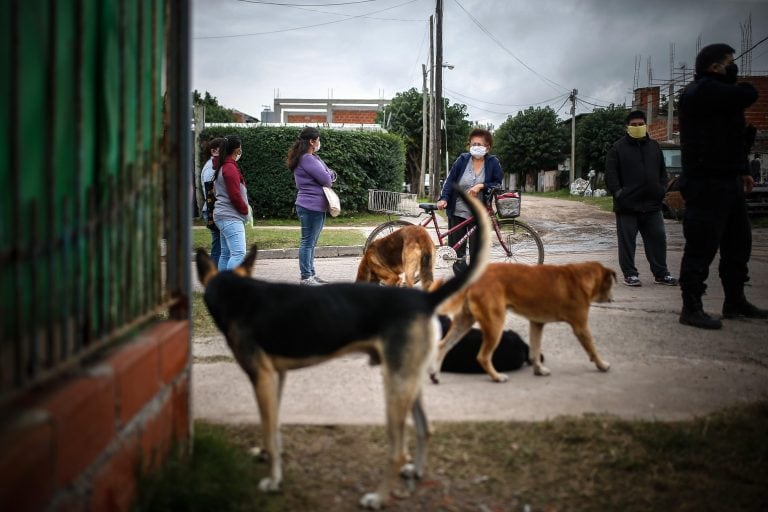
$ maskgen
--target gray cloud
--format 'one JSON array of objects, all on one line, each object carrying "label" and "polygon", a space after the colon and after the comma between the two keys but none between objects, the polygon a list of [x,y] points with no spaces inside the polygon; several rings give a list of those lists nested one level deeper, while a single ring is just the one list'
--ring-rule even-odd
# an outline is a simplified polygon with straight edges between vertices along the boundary
[{"label": "gray cloud", "polygon": [[[644,0],[638,3],[625,0],[541,0],[534,2],[484,0],[444,0],[444,59],[455,67],[444,71],[445,92],[452,102],[467,103],[470,119],[499,125],[510,114],[546,100],[557,110],[569,90],[576,87],[584,100],[596,104],[630,102],[636,55],[641,57],[639,86],[648,85],[647,63],[650,57],[654,79],[669,79],[669,46],[675,44],[675,67],[684,62],[691,69],[699,35],[703,44],[727,42],[741,52],[741,27],[751,12],[753,44],[768,36],[768,1]],[[222,104],[259,116],[263,105],[271,105],[278,90],[281,97],[389,98],[411,87],[422,88],[421,63],[426,63],[429,45],[427,20],[434,9],[435,0],[385,0],[340,6],[298,8],[225,0],[193,0],[193,88],[210,91]],[[752,71],[768,72],[768,41],[752,52]],[[340,1],[278,0],[295,4],[336,3]],[[504,48],[482,31],[459,5],[468,11]],[[208,39],[204,37],[259,33],[251,36]],[[344,18],[382,10],[404,4],[366,17]],[[560,115],[566,118],[570,105],[563,105]],[[582,103],[579,113],[593,108]]]}]

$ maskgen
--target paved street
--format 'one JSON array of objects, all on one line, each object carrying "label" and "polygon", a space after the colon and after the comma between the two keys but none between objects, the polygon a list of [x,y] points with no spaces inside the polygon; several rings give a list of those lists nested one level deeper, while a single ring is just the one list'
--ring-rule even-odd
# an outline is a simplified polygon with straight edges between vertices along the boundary
[{"label": "paved street", "polygon": [[[679,325],[680,289],[652,284],[640,243],[636,260],[644,286],[632,289],[617,283],[614,289],[614,303],[593,305],[590,321],[598,352],[613,366],[608,374],[596,371],[566,324],[548,324],[544,330],[543,350],[552,376],[536,377],[528,367],[510,374],[508,383],[495,384],[485,375],[444,374],[440,385],[425,383],[425,397],[429,419],[440,421],[479,420],[540,420],[564,414],[609,413],[628,418],[681,419],[710,412],[726,406],[768,398],[768,321],[726,320],[721,331],[705,331]],[[283,423],[329,424],[384,423],[383,394],[379,369],[368,365],[366,357],[350,356],[288,374],[281,414]],[[596,260],[618,270],[613,215],[575,202],[526,197],[524,215],[544,236],[547,263]],[[193,396],[195,417],[220,422],[258,422],[258,414],[250,385],[241,370],[235,365],[222,337],[194,338]],[[768,229],[755,230],[748,297],[761,306],[768,307]],[[298,282],[298,261],[290,259],[259,259],[253,277],[266,280]],[[317,258],[317,273],[328,281],[353,281],[359,256]],[[683,243],[680,224],[670,221],[667,225],[669,243],[668,262],[674,276],[678,273]],[[704,301],[708,312],[719,313],[723,297],[715,266]],[[528,327],[525,320],[508,313],[507,324],[528,340]]]}]

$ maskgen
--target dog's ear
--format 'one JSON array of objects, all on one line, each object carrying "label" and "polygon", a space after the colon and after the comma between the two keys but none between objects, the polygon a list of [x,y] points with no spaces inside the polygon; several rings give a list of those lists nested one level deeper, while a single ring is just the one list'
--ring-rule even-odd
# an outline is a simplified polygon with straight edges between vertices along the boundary
[{"label": "dog's ear", "polygon": [[256,260],[258,250],[256,244],[253,244],[241,264],[234,269],[233,270],[234,273],[243,277],[250,277]]},{"label": "dog's ear", "polygon": [[196,255],[196,263],[199,281],[205,287],[208,283],[218,272],[217,267],[204,249],[198,249]]}]

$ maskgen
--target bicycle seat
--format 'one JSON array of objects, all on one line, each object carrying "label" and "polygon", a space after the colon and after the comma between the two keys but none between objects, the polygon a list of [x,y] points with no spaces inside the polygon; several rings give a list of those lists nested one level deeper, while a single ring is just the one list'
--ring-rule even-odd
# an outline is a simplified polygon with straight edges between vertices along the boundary
[{"label": "bicycle seat", "polygon": [[437,204],[435,203],[420,203],[418,206],[424,210],[426,212],[430,212],[438,210]]}]

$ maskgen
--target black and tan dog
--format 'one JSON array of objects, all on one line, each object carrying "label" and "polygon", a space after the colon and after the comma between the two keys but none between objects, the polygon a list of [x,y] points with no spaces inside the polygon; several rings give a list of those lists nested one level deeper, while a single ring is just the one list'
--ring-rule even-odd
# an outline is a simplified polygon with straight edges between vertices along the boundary
[{"label": "black and tan dog", "polygon": [[[482,273],[488,256],[489,236],[489,221],[482,205],[460,192],[480,225],[478,250],[468,273],[453,278],[431,293],[419,289],[348,283],[342,283],[313,287],[260,281],[249,277],[257,252],[253,247],[241,265],[232,271],[219,272],[204,250],[197,251],[197,268],[199,279],[205,287],[204,300],[217,326],[224,334],[237,362],[251,380],[260,412],[264,447],[270,462],[270,475],[260,481],[259,488],[266,491],[278,490],[282,480],[281,451],[278,418],[279,403],[287,371],[316,364],[350,352],[362,352],[370,355],[372,363],[381,364],[386,398],[386,421],[390,445],[386,472],[376,492],[365,494],[360,502],[363,507],[378,508],[387,502],[399,471],[406,477],[421,477],[424,470],[429,429],[423,406],[421,389],[429,365],[433,362],[440,331],[435,312],[437,307],[452,295],[466,287]],[[415,459],[409,464],[404,438],[406,417],[411,410],[416,433]]]},{"label": "black and tan dog", "polygon": [[[423,288],[428,290],[433,281],[433,274],[435,247],[428,231],[420,225],[414,225],[401,228],[384,237],[378,239],[369,244],[358,267],[356,282],[365,282],[382,283],[388,285],[400,285],[403,281],[406,286],[413,287],[416,280],[417,271]],[[401,274],[405,275],[404,280],[400,279]]]},{"label": "black and tan dog", "polygon": [[[510,263],[496,263],[488,265],[484,274],[469,287],[453,296],[440,307],[440,313],[453,315],[453,325],[440,344],[437,367],[430,369],[430,376],[434,383],[439,382],[440,363],[447,352],[477,321],[483,334],[483,340],[477,359],[491,378],[497,382],[506,382],[507,376],[499,373],[494,367],[491,357],[497,346],[504,326],[507,309],[529,319],[529,338],[531,357],[535,374],[545,376],[551,374],[540,359],[543,328],[546,323],[563,321],[568,323],[590,359],[600,371],[608,371],[611,365],[600,358],[596,351],[588,322],[589,309],[593,302],[609,302],[612,297],[611,290],[616,278],[615,272],[596,261],[561,265],[530,265]],[[439,288],[439,282],[435,282],[431,288]]]}]

